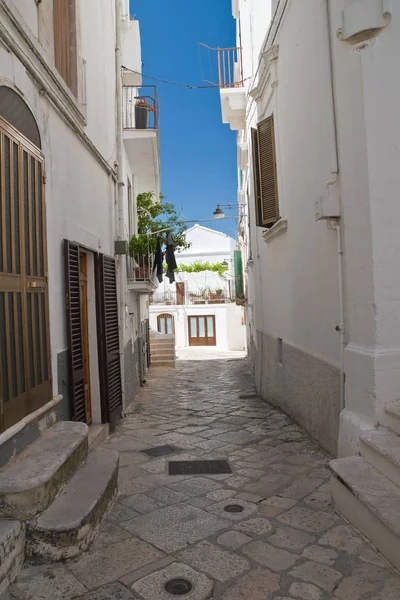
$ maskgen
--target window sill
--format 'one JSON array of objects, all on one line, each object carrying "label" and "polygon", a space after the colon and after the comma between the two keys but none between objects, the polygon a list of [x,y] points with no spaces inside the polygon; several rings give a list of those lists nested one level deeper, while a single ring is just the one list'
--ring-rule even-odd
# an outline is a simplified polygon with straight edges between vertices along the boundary
[{"label": "window sill", "polygon": [[277,236],[281,234],[286,231],[288,227],[288,223],[287,219],[282,219],[281,217],[272,227],[268,229],[263,232],[263,237],[265,242],[268,243]]}]

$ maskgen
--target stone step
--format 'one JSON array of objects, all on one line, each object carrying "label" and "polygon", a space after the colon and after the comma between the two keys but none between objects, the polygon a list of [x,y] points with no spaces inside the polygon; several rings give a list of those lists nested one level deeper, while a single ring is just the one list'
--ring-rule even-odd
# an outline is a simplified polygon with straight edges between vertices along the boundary
[{"label": "stone step", "polygon": [[388,428],[380,427],[380,428],[362,433],[360,436],[360,446],[361,454],[368,463],[398,486],[400,487],[400,437]]},{"label": "stone step", "polygon": [[99,532],[103,519],[117,494],[117,488],[119,455],[116,451],[104,448],[99,448],[90,453],[85,463],[77,471],[65,488],[49,507],[36,519],[28,523],[28,529],[26,549],[27,557],[39,562],[55,562],[75,557],[86,551]]},{"label": "stone step", "polygon": [[392,405],[385,406],[385,415],[384,424],[396,433],[400,435],[400,407],[397,403]]},{"label": "stone step", "polygon": [[24,562],[25,548],[25,527],[20,521],[6,520],[0,520],[0,597],[17,576]]},{"label": "stone step", "polygon": [[152,358],[151,365],[149,366],[156,367],[168,367],[175,368],[176,365],[174,360],[165,360],[157,359],[153,360]]},{"label": "stone step", "polygon": [[174,341],[168,341],[159,341],[151,342],[150,347],[151,349],[158,348],[175,348],[175,344]]},{"label": "stone step", "polygon": [[156,352],[152,352],[151,355],[151,356],[155,358],[159,358],[163,357],[164,358],[168,358],[175,359],[175,352],[172,350],[157,350]]},{"label": "stone step", "polygon": [[396,568],[400,570],[400,489],[386,477],[365,461],[362,457],[355,456],[331,461],[330,466],[331,470],[332,498],[337,508],[361,533],[367,537]]},{"label": "stone step", "polygon": [[76,422],[58,422],[38,439],[30,445],[27,449],[0,471],[0,518],[26,520],[31,518],[40,513],[47,508],[84,460],[88,450],[88,427],[84,423]]},{"label": "stone step", "polygon": [[90,425],[89,429],[88,438],[88,442],[89,450],[92,451],[99,447],[108,437],[109,433],[109,423],[105,424],[94,424]]}]

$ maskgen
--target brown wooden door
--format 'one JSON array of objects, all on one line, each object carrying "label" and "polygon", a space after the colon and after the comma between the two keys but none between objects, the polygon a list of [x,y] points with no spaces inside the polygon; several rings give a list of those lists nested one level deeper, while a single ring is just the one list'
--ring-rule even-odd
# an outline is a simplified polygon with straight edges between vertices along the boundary
[{"label": "brown wooden door", "polygon": [[91,424],[92,418],[91,397],[90,374],[89,338],[88,307],[88,294],[87,261],[87,255],[82,253],[80,255],[80,291],[81,313],[82,335],[82,342],[84,377],[85,407],[86,421],[87,425]]},{"label": "brown wooden door", "polygon": [[215,315],[205,315],[203,316],[188,316],[189,340],[189,346],[216,346],[216,340]]},{"label": "brown wooden door", "polygon": [[96,286],[98,299],[97,308],[97,317],[99,344],[99,360],[100,382],[104,418],[113,426],[123,410],[120,359],[118,305],[116,281],[116,264],[113,258],[101,254],[97,256],[96,264],[97,279]]},{"label": "brown wooden door", "polygon": [[0,117],[0,432],[5,430],[30,413],[35,411],[52,398],[52,392],[49,335],[46,232],[43,158],[39,150],[4,120]]},{"label": "brown wooden door", "polygon": [[183,282],[178,282],[177,281],[176,286],[177,305],[184,305],[185,303],[185,283]]}]

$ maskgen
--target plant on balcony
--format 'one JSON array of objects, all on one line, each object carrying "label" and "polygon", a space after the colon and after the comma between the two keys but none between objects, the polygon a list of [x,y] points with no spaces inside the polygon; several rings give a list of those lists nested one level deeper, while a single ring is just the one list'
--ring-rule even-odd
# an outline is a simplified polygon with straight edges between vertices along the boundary
[{"label": "plant on balcony", "polygon": [[135,104],[135,106],[142,108],[144,108],[149,111],[151,112],[155,112],[155,108],[149,102],[144,99],[138,99]]},{"label": "plant on balcony", "polygon": [[136,101],[135,106],[135,125],[136,129],[147,129],[148,125],[148,116],[149,112],[155,112],[155,108],[146,100],[141,98]]},{"label": "plant on balcony", "polygon": [[[185,226],[180,220],[173,204],[164,201],[164,196],[161,195],[157,201],[153,192],[146,192],[138,195],[136,200],[137,204],[138,234],[131,237],[129,245],[129,253],[135,262],[135,273],[136,279],[148,279],[151,275],[150,270],[152,259],[156,249],[157,241],[157,235],[147,235],[150,233],[169,228],[174,238],[175,251],[189,247],[185,235]],[[166,242],[166,232],[162,232],[161,237],[162,244]]]},{"label": "plant on balcony", "polygon": [[213,291],[210,291],[209,296],[209,301],[212,303],[218,303],[223,301],[224,299],[224,292],[222,288],[218,288]]},{"label": "plant on balcony", "polygon": [[149,236],[140,233],[137,235],[133,235],[130,240],[129,247],[129,254],[134,258],[135,279],[150,279],[150,274],[151,258],[154,253],[156,245],[156,241],[153,236]]},{"label": "plant on balcony", "polygon": [[[165,198],[162,194],[157,198],[153,192],[146,192],[138,195],[137,200],[138,226],[138,233],[156,232],[165,229],[170,229],[174,239],[174,246],[175,252],[189,248],[190,244],[186,240],[186,227],[180,216],[177,213],[175,206],[171,203],[167,202]],[[166,232],[161,233],[161,242],[166,243]]]}]

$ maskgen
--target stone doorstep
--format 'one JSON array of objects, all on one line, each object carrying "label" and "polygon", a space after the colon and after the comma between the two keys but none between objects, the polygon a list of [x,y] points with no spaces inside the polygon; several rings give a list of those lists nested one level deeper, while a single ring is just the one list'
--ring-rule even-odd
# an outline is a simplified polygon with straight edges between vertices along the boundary
[{"label": "stone doorstep", "polygon": [[396,433],[400,435],[400,408],[397,404],[393,404],[385,407],[384,424]]},{"label": "stone doorstep", "polygon": [[400,489],[361,457],[349,457],[331,461],[330,466],[332,473],[332,498],[337,508],[361,533],[367,537],[396,568],[400,570]]},{"label": "stone doorstep", "polygon": [[398,486],[400,487],[400,436],[387,428],[381,427],[377,429],[365,432],[360,435],[360,446],[361,454],[368,463]]},{"label": "stone doorstep", "polygon": [[92,451],[99,447],[102,443],[106,441],[109,435],[109,424],[108,423],[104,424],[94,424],[90,425],[89,429],[88,440],[89,451]]},{"label": "stone doorstep", "polygon": [[57,423],[34,442],[20,455],[0,472],[0,518],[27,520],[42,512],[47,508],[84,460],[87,455],[88,447],[88,426],[82,423],[69,421]]},{"label": "stone doorstep", "polygon": [[24,562],[25,538],[25,528],[23,524],[18,521],[13,521],[5,520],[0,522],[0,597],[17,576]]},{"label": "stone doorstep", "polygon": [[34,521],[28,523],[28,528],[26,550],[28,557],[40,562],[54,562],[75,557],[87,549],[99,532],[103,519],[116,496],[117,489],[119,454],[115,451],[104,448],[100,448],[90,453],[82,468],[81,466],[61,493],[48,508]]}]

